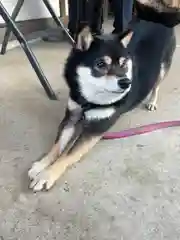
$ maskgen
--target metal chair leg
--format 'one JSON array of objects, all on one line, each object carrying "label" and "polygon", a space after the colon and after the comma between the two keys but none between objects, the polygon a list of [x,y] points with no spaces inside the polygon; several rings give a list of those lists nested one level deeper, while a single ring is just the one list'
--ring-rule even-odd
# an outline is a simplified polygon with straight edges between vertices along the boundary
[{"label": "metal chair leg", "polygon": [[61,21],[56,15],[51,5],[48,0],[43,0],[44,3],[51,15],[55,22],[56,22],[57,26],[61,27],[61,28],[65,33],[68,37],[72,43],[73,44],[74,44],[74,40],[69,33],[67,29],[66,29]]},{"label": "metal chair leg", "polygon": [[[2,44],[1,52],[0,52],[3,56],[6,52],[6,51],[8,43],[9,38],[11,33],[11,29],[10,28],[8,24],[6,30]],[[11,18],[14,22],[16,18],[19,13],[20,10],[24,2],[24,0],[18,0],[18,1],[13,11]]]},{"label": "metal chair leg", "polygon": [[55,94],[43,72],[35,56],[29,47],[23,35],[17,27],[13,20],[12,20],[10,16],[6,10],[0,0],[0,14],[15,36],[20,43],[27,57],[38,77],[46,93],[51,100],[57,100],[57,98]]}]

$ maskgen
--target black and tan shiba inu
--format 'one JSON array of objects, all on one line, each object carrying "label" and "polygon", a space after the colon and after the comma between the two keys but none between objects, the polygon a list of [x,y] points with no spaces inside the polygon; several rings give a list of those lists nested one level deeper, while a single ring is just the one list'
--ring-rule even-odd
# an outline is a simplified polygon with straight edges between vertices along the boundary
[{"label": "black and tan shiba inu", "polygon": [[67,60],[64,77],[69,88],[69,96],[65,116],[59,127],[59,132],[55,144],[47,155],[41,160],[34,163],[28,174],[31,180],[30,186],[34,191],[47,190],[51,188],[59,177],[65,172],[68,167],[77,162],[100,140],[103,134],[114,124],[121,114],[131,110],[144,100],[148,95],[152,91],[148,106],[149,110],[155,108],[159,81],[164,77],[170,67],[175,46],[175,42],[174,31],[172,27],[168,27],[160,23],[144,20],[143,18],[135,22],[131,29],[119,35],[106,35],[94,38],[88,28],[83,29],[78,37],[76,46],[72,50]]}]

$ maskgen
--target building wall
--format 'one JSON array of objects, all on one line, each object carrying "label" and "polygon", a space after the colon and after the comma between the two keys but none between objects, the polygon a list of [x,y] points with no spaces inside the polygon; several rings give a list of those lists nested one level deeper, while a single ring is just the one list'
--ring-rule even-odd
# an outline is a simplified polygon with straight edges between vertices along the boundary
[{"label": "building wall", "polygon": [[[49,28],[53,28],[57,26],[46,8],[42,0],[24,0],[24,3],[18,16],[16,19],[17,25],[22,33],[29,38],[31,33],[34,32],[45,30]],[[62,14],[61,19],[65,25],[68,21],[68,0],[49,0],[57,16],[60,16],[60,7],[59,2],[61,3],[62,9]],[[11,15],[14,8],[17,3],[18,0],[0,0],[10,15]],[[0,16],[0,47],[3,40],[6,29],[6,25],[5,25],[3,20]],[[14,40],[15,38],[13,34],[11,34],[10,39],[10,40]]]},{"label": "building wall", "polygon": [[[17,18],[17,21],[31,20],[34,19],[42,19],[49,18],[51,17],[44,4],[42,0],[25,0],[22,8]],[[17,0],[1,0],[1,1],[8,12],[9,13],[11,14],[17,2]],[[58,16],[60,15],[59,2],[58,0],[50,0],[50,2],[55,11]],[[4,22],[2,18],[0,16],[0,24]]]}]

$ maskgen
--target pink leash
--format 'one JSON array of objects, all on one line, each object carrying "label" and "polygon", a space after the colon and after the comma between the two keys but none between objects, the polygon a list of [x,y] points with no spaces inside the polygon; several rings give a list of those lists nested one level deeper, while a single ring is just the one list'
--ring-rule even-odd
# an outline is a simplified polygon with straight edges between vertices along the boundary
[{"label": "pink leash", "polygon": [[145,125],[137,127],[124,130],[123,130],[119,132],[107,132],[103,137],[103,139],[107,140],[118,139],[129,137],[137,135],[139,135],[143,134],[148,133],[162,129],[173,127],[175,127],[180,126],[180,121],[165,121],[167,122],[162,122]]}]

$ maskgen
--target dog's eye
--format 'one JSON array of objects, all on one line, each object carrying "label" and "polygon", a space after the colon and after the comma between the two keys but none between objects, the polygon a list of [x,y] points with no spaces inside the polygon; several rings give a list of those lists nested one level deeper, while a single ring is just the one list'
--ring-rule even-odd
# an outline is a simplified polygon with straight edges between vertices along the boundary
[{"label": "dog's eye", "polygon": [[126,67],[127,61],[127,59],[123,57],[119,58],[119,61],[120,67]]},{"label": "dog's eye", "polygon": [[103,60],[105,59],[98,59],[97,61],[96,59],[95,66],[96,68],[101,69],[106,68],[107,65],[105,61]]}]

